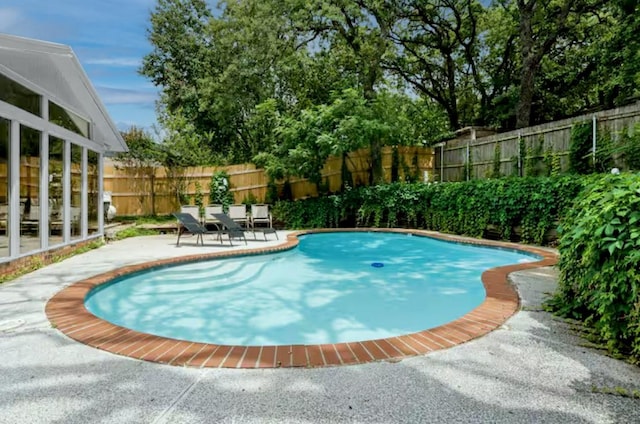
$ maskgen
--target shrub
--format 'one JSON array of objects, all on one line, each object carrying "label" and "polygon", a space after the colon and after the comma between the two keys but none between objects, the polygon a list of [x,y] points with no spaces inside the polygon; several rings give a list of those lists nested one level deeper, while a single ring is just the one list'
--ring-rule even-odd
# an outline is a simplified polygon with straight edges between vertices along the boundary
[{"label": "shrub", "polygon": [[592,151],[593,145],[593,140],[592,125],[588,122],[580,123],[574,125],[571,132],[569,158],[571,172],[581,174],[587,174],[593,171]]},{"label": "shrub", "polygon": [[223,205],[223,209],[226,211],[229,205],[233,204],[234,200],[233,194],[230,190],[229,181],[229,175],[224,171],[217,171],[212,174],[209,187],[209,204],[219,204]]},{"label": "shrub", "polygon": [[273,215],[290,228],[307,228],[349,226],[394,227],[401,226],[427,229],[479,237],[483,236],[489,226],[495,227],[503,239],[510,239],[513,235],[513,228],[519,226],[522,230],[522,238],[524,242],[542,243],[546,232],[555,227],[558,217],[563,214],[584,184],[585,178],[565,176],[544,178],[510,178],[439,184],[416,184],[396,183],[351,189],[340,195],[289,202],[277,202]]},{"label": "shrub", "polygon": [[622,149],[621,155],[627,168],[634,171],[640,170],[640,122],[623,134],[620,141],[622,145]]},{"label": "shrub", "polygon": [[612,352],[620,352],[630,355],[635,362],[640,360],[640,174],[606,175],[597,179],[581,193],[562,223],[560,245],[561,258],[558,266],[560,271],[559,288],[550,305],[562,315],[584,320],[595,328],[598,336],[604,341]]}]

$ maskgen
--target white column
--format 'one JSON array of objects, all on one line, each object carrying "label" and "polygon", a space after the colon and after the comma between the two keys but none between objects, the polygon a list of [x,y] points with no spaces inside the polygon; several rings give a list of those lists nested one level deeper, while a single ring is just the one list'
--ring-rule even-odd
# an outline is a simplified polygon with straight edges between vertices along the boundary
[{"label": "white column", "polygon": [[69,140],[64,140],[63,161],[63,213],[61,218],[63,221],[63,241],[66,245],[70,241],[71,231],[70,221],[71,215],[70,209],[71,205],[71,186],[70,188],[71,180],[71,144]]},{"label": "white column", "polygon": [[[39,220],[40,226],[39,231],[41,248],[45,249],[48,247],[49,233],[49,195],[49,134],[47,130],[41,131],[40,144],[40,188],[39,195],[40,213]],[[48,118],[48,98],[44,95],[41,99],[41,104],[42,116]]]},{"label": "white column", "polygon": [[88,150],[86,147],[82,147],[81,172],[81,230],[80,234],[82,239],[86,239],[88,235],[88,166]]},{"label": "white column", "polygon": [[7,224],[9,239],[9,256],[12,257],[18,256],[20,252],[20,186],[20,123],[16,120],[12,120],[10,130],[9,159],[9,220]]},{"label": "white column", "polygon": [[98,200],[98,232],[103,235],[105,234],[104,227],[104,217],[105,213],[104,209],[103,194],[104,187],[103,186],[104,164],[104,158],[103,153],[98,152]]}]

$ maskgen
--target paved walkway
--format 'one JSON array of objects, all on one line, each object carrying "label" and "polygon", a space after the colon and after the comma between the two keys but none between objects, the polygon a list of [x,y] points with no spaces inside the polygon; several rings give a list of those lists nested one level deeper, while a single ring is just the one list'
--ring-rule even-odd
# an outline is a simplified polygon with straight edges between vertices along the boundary
[{"label": "paved walkway", "polygon": [[[122,423],[126,422],[155,423],[335,423],[340,422],[373,423],[493,422],[516,423],[544,422],[549,423],[640,423],[640,400],[594,392],[594,388],[640,390],[640,369],[585,348],[567,324],[539,310],[540,300],[556,285],[553,269],[541,269],[511,274],[523,300],[524,309],[509,320],[504,327],[486,336],[453,348],[392,363],[382,362],[363,365],[313,369],[273,369],[269,370],[197,369],[167,366],[125,358],[85,346],[69,339],[50,326],[44,314],[44,304],[54,293],[77,280],[121,266],[168,257],[213,251],[216,247],[175,246],[175,236],[152,236],[122,240],[42,269],[0,286],[0,423]],[[251,247],[277,243],[256,241]]]}]

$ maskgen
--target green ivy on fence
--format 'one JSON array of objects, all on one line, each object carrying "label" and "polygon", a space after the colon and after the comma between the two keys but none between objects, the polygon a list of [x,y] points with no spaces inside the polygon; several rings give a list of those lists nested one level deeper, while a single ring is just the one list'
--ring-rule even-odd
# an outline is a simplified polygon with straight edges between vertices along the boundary
[{"label": "green ivy on fence", "polygon": [[340,195],[294,201],[280,201],[274,207],[274,217],[283,222],[289,228],[326,228],[359,226],[374,227],[395,227],[400,226],[426,229],[479,237],[485,236],[489,230],[496,230],[502,239],[513,239],[515,229],[519,231],[522,242],[543,244],[546,233],[555,227],[558,220],[584,185],[586,179],[570,176],[539,178],[505,178],[493,180],[476,180],[444,184],[398,183],[352,189]]}]

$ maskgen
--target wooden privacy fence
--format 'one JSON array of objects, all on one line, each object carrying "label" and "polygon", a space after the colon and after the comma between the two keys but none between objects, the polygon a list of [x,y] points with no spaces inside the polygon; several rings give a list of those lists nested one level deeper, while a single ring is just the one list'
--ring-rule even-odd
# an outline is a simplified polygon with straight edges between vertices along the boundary
[{"label": "wooden privacy fence", "polygon": [[632,131],[633,126],[640,121],[640,102],[631,105],[521,129],[504,133],[491,135],[492,131],[482,128],[467,128],[457,132],[458,137],[438,146],[435,151],[435,167],[436,179],[440,181],[460,181],[466,179],[482,179],[492,175],[495,160],[499,161],[500,174],[505,176],[516,175],[526,166],[520,161],[535,158],[540,159],[546,154],[553,154],[559,157],[561,171],[568,171],[571,132],[574,125],[581,123],[590,123],[596,136],[596,151],[598,139],[609,133],[614,140],[624,131]]},{"label": "wooden privacy fence", "polygon": [[[190,205],[194,203],[198,183],[204,196],[204,204],[208,204],[209,187],[212,175],[217,171],[226,171],[229,176],[229,183],[236,203],[251,200],[258,202],[265,202],[269,180],[263,169],[258,169],[252,164],[245,164],[217,167],[194,167],[185,169],[179,174],[172,173],[172,170],[161,167],[147,168],[127,167],[107,159],[104,168],[104,190],[112,192],[112,200],[119,216],[131,216],[155,214],[160,215],[169,214],[178,210],[180,206],[179,191],[188,196]],[[398,160],[398,178],[402,180],[407,178],[424,180],[433,177],[433,152],[431,148],[416,146],[401,146],[397,148]],[[368,148],[349,153],[346,163],[354,186],[368,185],[371,159]],[[322,172],[323,181],[330,192],[338,192],[342,184],[342,157],[330,157],[326,162]],[[317,187],[306,179],[294,178],[289,181],[293,199],[317,196]],[[385,182],[391,181],[393,164],[393,147],[387,146],[382,149],[382,169]],[[282,191],[284,181],[277,182],[278,189]]]}]

